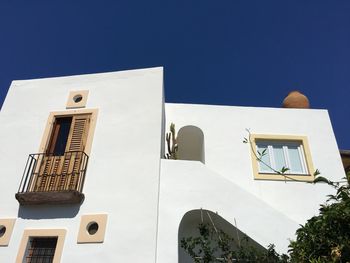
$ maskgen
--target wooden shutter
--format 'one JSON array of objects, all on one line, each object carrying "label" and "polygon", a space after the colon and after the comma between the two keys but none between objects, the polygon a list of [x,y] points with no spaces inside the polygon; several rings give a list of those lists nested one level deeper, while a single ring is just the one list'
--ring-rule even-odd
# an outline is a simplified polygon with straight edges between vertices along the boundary
[{"label": "wooden shutter", "polygon": [[90,115],[77,115],[73,116],[73,118],[71,126],[70,135],[69,134],[66,150],[66,152],[75,151],[83,151],[85,147],[87,138],[89,123],[90,125],[90,116],[92,115],[88,114]]},{"label": "wooden shutter", "polygon": [[52,133],[49,140],[46,152],[48,154],[50,154],[54,152],[55,144],[54,142],[56,142],[58,135],[60,127],[61,126],[57,125],[57,120],[56,118],[53,124]]}]

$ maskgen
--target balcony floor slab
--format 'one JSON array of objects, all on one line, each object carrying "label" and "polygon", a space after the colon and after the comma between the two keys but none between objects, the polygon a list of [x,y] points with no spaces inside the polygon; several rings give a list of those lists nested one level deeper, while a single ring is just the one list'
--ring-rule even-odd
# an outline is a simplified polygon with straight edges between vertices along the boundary
[{"label": "balcony floor slab", "polygon": [[15,197],[21,205],[51,205],[74,204],[81,204],[84,200],[84,194],[79,192],[75,190],[69,191],[59,191],[37,192],[28,192],[16,193]]}]

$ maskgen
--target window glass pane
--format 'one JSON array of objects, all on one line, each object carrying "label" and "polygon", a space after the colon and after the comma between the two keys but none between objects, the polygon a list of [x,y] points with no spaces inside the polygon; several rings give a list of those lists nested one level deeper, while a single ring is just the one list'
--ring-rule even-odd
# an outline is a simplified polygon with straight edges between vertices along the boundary
[{"label": "window glass pane", "polygon": [[297,146],[288,146],[288,152],[290,164],[291,167],[290,168],[292,172],[303,173],[303,170],[301,161],[299,153],[298,148]]},{"label": "window glass pane", "polygon": [[275,163],[275,167],[274,167],[277,171],[281,171],[283,167],[286,167],[286,164],[284,156],[283,149],[282,145],[273,145],[273,151]]},{"label": "window glass pane", "polygon": [[[261,153],[262,154],[265,149],[265,155],[262,156],[261,159],[262,162],[259,162],[259,170],[262,172],[272,172],[272,170],[267,166],[268,165],[270,166],[270,160],[268,152],[267,145],[259,144],[257,146],[257,151]],[[260,157],[259,153],[257,156]],[[266,166],[265,164],[267,164]]]}]

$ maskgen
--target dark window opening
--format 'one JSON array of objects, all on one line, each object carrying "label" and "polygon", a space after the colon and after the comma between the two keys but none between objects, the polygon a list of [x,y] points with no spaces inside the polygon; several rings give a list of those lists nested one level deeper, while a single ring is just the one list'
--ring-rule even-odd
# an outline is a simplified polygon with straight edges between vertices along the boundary
[{"label": "dark window opening", "polygon": [[88,225],[87,230],[90,235],[92,235],[96,234],[97,230],[98,232],[99,225],[95,222],[90,222]]},{"label": "dark window opening", "polygon": [[73,101],[76,103],[80,103],[78,102],[82,101],[83,98],[82,95],[79,94],[73,97]]},{"label": "dark window opening", "polygon": [[48,148],[47,153],[51,155],[60,156],[64,155],[68,139],[70,129],[72,121],[72,117],[62,117],[60,118],[56,118],[55,121],[52,131],[50,140],[47,150]]},{"label": "dark window opening", "polygon": [[0,238],[5,235],[6,231],[6,227],[4,225],[0,225]]},{"label": "dark window opening", "polygon": [[29,241],[28,247],[26,255],[26,263],[52,263],[53,261],[57,243],[57,237],[31,237]]}]

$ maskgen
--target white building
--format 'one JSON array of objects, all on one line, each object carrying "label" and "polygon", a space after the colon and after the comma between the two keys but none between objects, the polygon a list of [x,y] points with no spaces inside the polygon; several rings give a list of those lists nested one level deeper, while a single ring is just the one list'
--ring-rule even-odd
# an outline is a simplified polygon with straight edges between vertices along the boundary
[{"label": "white building", "polygon": [[[0,114],[0,177],[0,262],[52,262],[48,261],[34,261],[42,247],[46,247],[47,258],[53,257],[53,262],[190,262],[178,243],[182,237],[191,235],[202,218],[211,216],[216,225],[230,231],[239,230],[264,247],[273,242],[279,252],[286,252],[289,240],[294,238],[295,230],[309,218],[318,213],[319,207],[331,190],[327,185],[304,183],[312,180],[316,168],[329,179],[338,180],[345,175],[327,110],[243,107],[164,103],[162,67],[146,69],[96,74],[31,80],[13,81]],[[171,123],[175,123],[178,134],[178,160],[163,159],[166,150],[165,135]],[[288,165],[287,177],[273,172],[253,155],[257,148],[267,153],[262,159],[276,170]],[[250,136],[246,129],[250,131],[251,144],[241,142]]]}]

